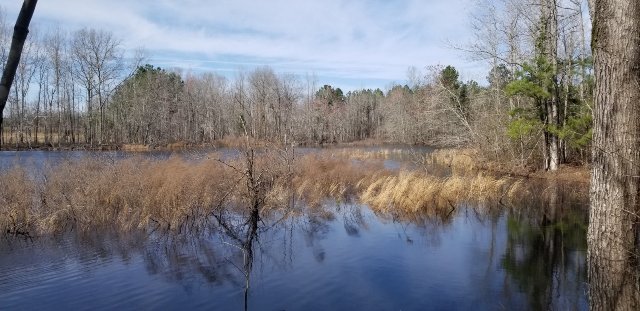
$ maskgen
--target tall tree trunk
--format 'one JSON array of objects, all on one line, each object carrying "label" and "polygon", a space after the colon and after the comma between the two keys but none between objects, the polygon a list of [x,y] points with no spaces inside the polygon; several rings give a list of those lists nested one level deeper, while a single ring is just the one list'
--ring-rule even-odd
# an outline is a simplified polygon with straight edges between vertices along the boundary
[{"label": "tall tree trunk", "polygon": [[[551,96],[549,100],[549,106],[547,112],[547,125],[551,127],[556,131],[559,127],[559,94],[557,60],[558,26],[558,19],[557,0],[543,0],[543,4],[542,8],[543,12],[542,18],[543,18],[544,55],[551,66],[552,74],[552,84],[550,92]],[[559,142],[558,135],[553,131],[548,131],[548,170],[554,171],[558,169],[560,161],[559,158]]]},{"label": "tall tree trunk", "polygon": [[638,217],[640,198],[640,103],[640,3],[636,0],[596,0],[592,9],[594,14],[593,27],[593,48],[595,77],[596,81],[595,96],[593,148],[593,167],[592,171],[590,221],[588,234],[589,296],[592,310],[640,310],[638,261]]},{"label": "tall tree trunk", "polygon": [[0,138],[3,128],[3,113],[15,75],[21,56],[24,44],[28,34],[28,28],[38,0],[24,0],[24,1],[15,25],[10,49],[6,64],[0,83]]}]

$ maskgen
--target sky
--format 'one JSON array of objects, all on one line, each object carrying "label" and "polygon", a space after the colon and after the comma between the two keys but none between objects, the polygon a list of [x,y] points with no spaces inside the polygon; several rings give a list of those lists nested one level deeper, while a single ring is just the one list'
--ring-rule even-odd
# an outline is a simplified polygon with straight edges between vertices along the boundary
[{"label": "sky", "polygon": [[[460,71],[462,79],[484,80],[485,65],[470,61],[467,56],[451,47],[451,43],[464,44],[470,40],[469,12],[474,0],[264,0],[40,0],[32,22],[39,30],[57,27],[72,31],[85,27],[111,31],[121,41],[124,49],[132,53],[135,49],[144,48],[148,63],[165,68],[179,68],[192,72],[212,71],[232,78],[238,70],[250,70],[258,66],[270,66],[278,73],[290,73],[300,76],[315,75],[319,85],[328,84],[347,90],[362,88],[387,88],[393,83],[407,84],[407,70],[412,66],[421,69],[433,65],[453,65]],[[13,23],[21,6],[21,0],[10,0],[1,2],[9,22]]]}]

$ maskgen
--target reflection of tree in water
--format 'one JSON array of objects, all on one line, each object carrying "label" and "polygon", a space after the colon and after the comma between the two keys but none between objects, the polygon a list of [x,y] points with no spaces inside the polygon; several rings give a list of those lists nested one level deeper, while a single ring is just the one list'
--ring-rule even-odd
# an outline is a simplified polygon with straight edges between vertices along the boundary
[{"label": "reflection of tree in water", "polygon": [[160,276],[167,281],[181,284],[187,292],[200,281],[213,286],[222,286],[227,284],[244,289],[244,299],[245,309],[248,308],[250,281],[256,253],[267,255],[269,246],[261,243],[260,236],[265,235],[267,240],[275,240],[277,234],[286,231],[288,223],[262,220],[256,211],[246,214],[226,210],[213,217],[217,221],[207,233],[178,235],[167,232],[148,235],[141,232],[132,232],[125,235],[116,233],[98,232],[91,234],[68,234],[61,243],[69,243],[78,258],[78,262],[84,263],[87,269],[94,269],[96,260],[110,261],[114,257],[119,257],[126,263],[136,254],[140,255],[149,274]]},{"label": "reflection of tree in water", "polygon": [[433,208],[419,209],[415,211],[411,211],[403,209],[391,209],[387,212],[376,211],[375,214],[381,221],[389,221],[393,223],[397,230],[398,238],[402,239],[407,243],[412,245],[416,238],[410,234],[414,232],[419,236],[426,239],[427,243],[432,246],[438,246],[441,242],[441,235],[446,229],[450,227],[457,211],[467,209],[463,203],[458,206],[451,205],[450,209],[443,209]]},{"label": "reflection of tree in water", "polygon": [[363,215],[361,207],[356,205],[346,205],[343,210],[343,223],[345,231],[349,236],[356,237],[360,237],[360,229],[369,229]]},{"label": "reflection of tree in water", "polygon": [[235,284],[238,283],[234,278],[234,274],[232,268],[225,259],[229,254],[224,253],[218,246],[207,239],[168,238],[148,245],[143,252],[143,257],[147,271],[151,274],[163,275],[168,281],[183,281],[186,276],[191,276],[195,273],[201,275],[204,281],[211,284],[220,285],[228,281]]},{"label": "reflection of tree in water", "polygon": [[566,203],[562,193],[558,188],[547,188],[551,192],[546,203],[533,200],[534,204],[521,208],[515,208],[507,215],[507,241],[505,253],[501,263],[506,272],[517,285],[519,290],[528,296],[530,307],[535,310],[567,309],[571,306],[580,306],[584,293],[587,274],[584,253],[586,249],[586,214],[584,210]]},{"label": "reflection of tree in water", "polygon": [[[177,236],[158,232],[151,235],[125,235],[108,237],[103,233],[77,239],[80,245],[91,245],[86,253],[78,252],[83,262],[93,257],[104,258],[119,256],[126,262],[141,253],[147,272],[181,284],[188,290],[195,277],[213,286],[231,285],[239,289],[244,288],[245,308],[248,308],[252,271],[261,267],[261,259],[268,258],[270,265],[293,262],[294,237],[310,248],[316,262],[326,262],[332,230],[338,229],[350,237],[365,236],[370,224],[375,227],[378,221],[394,226],[403,242],[410,243],[424,237],[430,246],[443,242],[444,233],[460,220],[491,228],[491,239],[487,240],[489,251],[481,260],[488,259],[487,278],[479,283],[477,291],[484,291],[482,287],[496,281],[495,267],[498,260],[506,275],[500,291],[510,296],[510,284],[516,284],[519,295],[525,294],[532,309],[564,309],[581,304],[575,301],[583,295],[586,272],[581,253],[585,248],[584,235],[584,214],[574,212],[566,207],[566,201],[560,193],[549,197],[533,202],[528,199],[530,208],[505,208],[497,203],[480,205],[460,204],[450,209],[421,210],[413,213],[390,208],[388,213],[375,212],[359,204],[330,204],[320,207],[284,207],[275,211],[264,208],[260,200],[248,199],[245,208],[238,206],[226,206],[216,212],[208,223],[211,227],[205,232],[201,231],[195,236],[185,234]],[[505,249],[501,248],[502,236],[507,233]],[[506,231],[498,226],[506,216]],[[271,247],[280,242],[284,246]],[[282,251],[282,255],[273,253]]]},{"label": "reflection of tree in water", "polygon": [[323,262],[325,259],[326,253],[323,246],[321,245],[320,241],[326,239],[330,229],[329,223],[335,220],[335,215],[331,212],[323,209],[319,211],[314,211],[306,215],[301,221],[301,229],[306,245],[312,249],[313,255],[317,262]]},{"label": "reflection of tree in water", "polygon": [[244,219],[235,219],[231,220],[224,216],[224,212],[218,213],[215,217],[226,236],[231,240],[230,242],[224,241],[224,243],[234,247],[241,251],[243,264],[239,265],[232,260],[227,261],[239,270],[243,274],[245,282],[244,299],[245,310],[248,309],[248,297],[250,285],[250,279],[253,267],[254,259],[254,243],[258,238],[258,232],[260,217],[261,202],[255,201],[248,218]]},{"label": "reflection of tree in water", "polygon": [[[529,307],[534,310],[579,308],[586,306],[585,296],[587,271],[585,262],[587,217],[585,209],[584,195],[573,191],[571,186],[562,187],[553,183],[541,185],[531,182],[531,186],[516,207],[509,207],[499,202],[480,204],[458,204],[452,212],[440,209],[411,213],[395,210],[386,214],[376,213],[381,219],[389,220],[399,227],[397,234],[411,244],[415,239],[411,234],[425,238],[430,245],[437,246],[442,242],[442,234],[452,226],[454,219],[459,218],[463,221],[470,221],[478,226],[490,228],[491,235],[487,241],[487,248],[479,245],[478,250],[487,264],[486,277],[478,286],[478,291],[485,291],[482,287],[497,281],[494,266],[498,262],[507,274],[500,290],[506,299],[505,303],[521,307],[519,298],[511,302],[510,295],[521,293],[526,295]],[[502,232],[506,233],[506,244],[504,250],[498,241]],[[504,216],[506,221],[505,231],[499,225]],[[512,291],[510,284],[517,285],[517,292]],[[489,293],[496,295],[487,288]]]},{"label": "reflection of tree in water", "polygon": [[204,282],[214,285],[221,285],[227,282],[239,284],[235,278],[233,268],[226,259],[232,254],[226,252],[216,243],[213,234],[205,236],[194,236],[156,235],[148,236],[142,233],[131,232],[125,235],[105,232],[89,233],[67,234],[63,243],[69,243],[79,263],[85,263],[88,268],[95,267],[92,261],[101,260],[109,261],[114,257],[120,258],[123,263],[128,263],[136,254],[140,255],[149,274],[162,276],[166,280],[171,282],[178,281],[188,286],[185,281],[195,275],[201,276]]}]

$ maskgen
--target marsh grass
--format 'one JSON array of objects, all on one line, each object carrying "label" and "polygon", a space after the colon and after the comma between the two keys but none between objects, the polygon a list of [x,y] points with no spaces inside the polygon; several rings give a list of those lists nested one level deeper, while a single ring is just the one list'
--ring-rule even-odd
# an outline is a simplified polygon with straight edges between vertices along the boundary
[{"label": "marsh grass", "polygon": [[[71,230],[88,231],[104,228],[115,229],[122,232],[159,230],[179,233],[204,231],[221,211],[243,214],[258,209],[261,216],[266,213],[287,214],[292,208],[292,201],[311,209],[323,206],[327,200],[342,202],[355,201],[369,205],[376,213],[437,215],[448,216],[460,205],[497,205],[508,206],[536,198],[540,200],[558,197],[554,191],[564,182],[554,180],[552,184],[507,177],[497,177],[481,172],[436,176],[420,170],[387,170],[380,158],[364,159],[330,151],[317,152],[294,158],[293,151],[264,150],[254,153],[245,153],[251,162],[241,157],[223,161],[220,154],[213,153],[198,161],[174,157],[164,160],[153,160],[137,157],[120,160],[90,158],[76,162],[68,162],[45,168],[41,175],[30,174],[27,169],[19,167],[0,173],[0,228],[9,234],[49,234]],[[577,201],[586,196],[582,187],[567,186]],[[456,160],[455,165],[469,166]]]},{"label": "marsh grass", "polygon": [[339,148],[341,149],[332,150],[330,149],[326,152],[331,154],[335,157],[339,157],[360,160],[384,160],[397,157],[407,156],[411,155],[411,151],[407,149],[403,149],[395,148],[396,149],[385,148],[374,150],[369,150],[357,148]]},{"label": "marsh grass", "polygon": [[120,150],[124,151],[135,152],[141,152],[148,151],[150,150],[150,146],[141,144],[124,144],[120,146]]},{"label": "marsh grass", "polygon": [[426,165],[439,165],[451,168],[453,174],[463,175],[468,173],[477,171],[478,167],[479,155],[476,151],[469,149],[438,149],[425,156],[423,163]]},{"label": "marsh grass", "polygon": [[356,161],[348,157],[337,156],[330,153],[312,154],[305,156],[296,162],[296,173],[293,179],[293,187],[298,199],[302,200],[310,206],[317,206],[322,204],[324,200],[329,199],[340,201],[347,201],[355,198],[372,182],[379,177],[390,173],[384,169],[383,162],[378,160],[366,161]]},{"label": "marsh grass", "polygon": [[179,141],[162,145],[132,144],[123,144],[115,147],[121,151],[134,152],[146,152],[155,150],[176,151],[203,148],[236,148],[241,149],[249,145],[253,147],[260,148],[273,147],[273,143],[268,142],[251,138],[230,136],[228,136],[210,143],[203,143],[201,144],[184,141]]},{"label": "marsh grass", "polygon": [[509,179],[491,177],[480,174],[471,177],[465,176],[437,177],[418,172],[401,172],[398,174],[379,179],[369,185],[361,195],[361,201],[369,205],[375,210],[383,212],[388,212],[392,210],[401,210],[411,212],[439,213],[444,211],[451,212],[461,203],[485,203],[489,201],[500,201],[513,183]]},{"label": "marsh grass", "polygon": [[[17,167],[0,175],[0,225],[6,232],[14,234],[48,234],[72,229],[85,230],[107,227],[123,231],[160,229],[180,232],[188,230],[198,230],[207,225],[211,214],[224,206],[247,206],[251,197],[244,186],[245,177],[237,171],[245,170],[241,160],[222,162],[216,154],[211,154],[208,158],[194,163],[178,157],[157,161],[137,157],[111,162],[96,158],[87,159],[77,162],[67,162],[48,168],[39,176],[30,176],[25,169]],[[268,185],[269,189],[283,189],[275,184],[275,180],[267,177],[267,171],[279,174],[266,157],[255,162],[257,167],[265,167],[263,176],[273,183]],[[282,195],[270,195],[263,200],[265,206],[277,206]]]},{"label": "marsh grass", "polygon": [[[405,170],[393,171],[385,169],[381,160],[365,160],[347,150],[341,153],[327,152],[306,156],[297,163],[298,172],[294,184],[297,196],[312,206],[318,206],[328,198],[339,201],[357,200],[368,205],[378,213],[412,214],[419,213],[435,215],[446,215],[451,213],[461,205],[510,207],[523,205],[534,201],[547,203],[557,199],[585,204],[588,188],[584,183],[565,180],[535,178],[527,179],[505,175],[497,176],[477,168],[473,161],[473,153],[457,155],[450,150],[441,151],[430,159],[430,165],[437,164],[451,166],[451,174],[432,174],[434,167],[427,170]],[[368,158],[381,158],[375,154]]]},{"label": "marsh grass", "polygon": [[66,163],[47,171],[41,194],[42,200],[38,210],[39,225],[36,229],[40,232],[52,232],[63,230],[69,226],[74,226],[81,230],[88,230],[99,227],[112,226],[122,230],[161,228],[169,230],[183,230],[185,225],[192,224],[188,219],[206,218],[207,213],[222,199],[220,195],[229,191],[231,174],[226,168],[211,161],[204,161],[194,165],[176,157],[165,161],[152,161],[134,158],[107,165],[96,160],[86,160],[80,163]]},{"label": "marsh grass", "polygon": [[17,167],[7,172],[0,174],[0,227],[8,233],[17,234],[28,234],[29,230],[38,219],[33,209],[38,205],[33,195],[36,191],[35,185],[29,177],[26,170],[20,167]]}]

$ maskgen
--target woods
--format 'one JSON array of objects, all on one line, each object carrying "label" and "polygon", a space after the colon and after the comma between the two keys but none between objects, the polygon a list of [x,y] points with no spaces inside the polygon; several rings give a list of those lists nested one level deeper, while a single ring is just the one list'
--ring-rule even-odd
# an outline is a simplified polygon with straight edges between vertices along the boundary
[{"label": "woods", "polygon": [[[475,39],[470,45],[460,47],[478,59],[488,61],[492,67],[489,78],[492,94],[489,107],[507,112],[499,113],[491,118],[500,120],[491,131],[494,135],[485,135],[483,145],[497,150],[512,150],[513,159],[523,164],[533,161],[546,170],[557,170],[560,164],[570,162],[588,162],[587,150],[591,136],[591,118],[593,81],[591,59],[588,43],[588,30],[582,1],[541,1],[533,3],[515,0],[500,1],[485,1],[472,13]],[[507,128],[508,138],[495,134]]]},{"label": "woods", "polygon": [[[246,70],[238,70],[232,75],[154,66],[134,51],[126,52],[120,40],[107,30],[90,29],[70,30],[58,28],[45,31],[36,30],[27,42],[5,113],[4,148],[114,148],[126,144],[164,146],[174,143],[198,145],[247,134],[259,140],[307,145],[319,145],[367,140],[379,142],[447,146],[472,146],[480,150],[483,158],[521,168],[555,170],[563,163],[585,163],[589,161],[593,80],[585,17],[581,1],[543,1],[535,5],[519,0],[481,1],[472,13],[475,40],[459,47],[466,54],[489,65],[486,81],[462,81],[460,72],[453,66],[435,65],[421,69],[409,68],[406,83],[396,83],[384,89],[359,89],[344,91],[337,85],[324,85],[313,75],[302,76],[278,72],[267,66]],[[7,38],[10,30],[4,25],[1,37]]]}]

